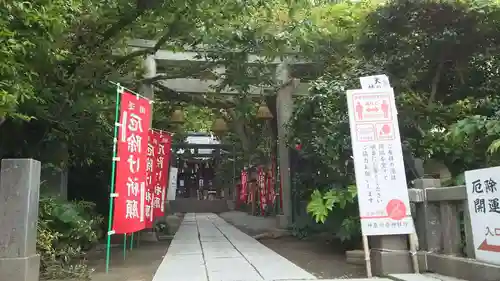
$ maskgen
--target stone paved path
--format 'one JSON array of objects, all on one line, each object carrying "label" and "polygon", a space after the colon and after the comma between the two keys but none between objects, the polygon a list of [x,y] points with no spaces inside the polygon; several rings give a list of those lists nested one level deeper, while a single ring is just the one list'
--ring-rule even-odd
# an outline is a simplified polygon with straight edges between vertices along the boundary
[{"label": "stone paved path", "polygon": [[[152,281],[170,281],[174,280],[185,281],[297,281],[318,280],[315,276],[304,270],[231,225],[215,214],[186,214],[183,221]],[[396,280],[405,281],[460,281],[454,278],[444,279],[434,276],[411,274],[396,274],[386,278],[360,279],[346,279],[353,281],[367,281],[371,280],[384,281]],[[320,279],[324,281],[341,281],[341,279],[330,280]]]},{"label": "stone paved path", "polygon": [[[153,281],[187,280],[192,281],[271,281],[278,280],[282,281],[295,280],[317,280],[317,278],[261,244],[256,240],[226,222],[215,214],[186,214],[182,223],[171,244],[165,257],[155,275]],[[389,279],[378,279],[384,281]]]}]

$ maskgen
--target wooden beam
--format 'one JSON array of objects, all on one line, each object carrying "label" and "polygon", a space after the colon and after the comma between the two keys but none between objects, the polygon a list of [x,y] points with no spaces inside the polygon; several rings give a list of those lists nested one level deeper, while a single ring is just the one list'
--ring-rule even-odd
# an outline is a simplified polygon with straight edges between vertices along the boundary
[{"label": "wooden beam", "polygon": [[[203,80],[192,78],[179,78],[175,79],[171,79],[161,80],[157,81],[157,83],[172,90],[173,91],[181,93],[202,94],[210,94],[233,95],[241,95],[241,93],[235,90],[230,87],[226,87],[219,92],[216,91],[216,89],[221,82],[214,80]],[[293,82],[295,87],[293,93],[294,96],[304,96],[308,95],[309,87],[310,87],[309,83],[300,83],[298,79],[294,79]],[[263,95],[263,91],[275,91],[275,88],[263,88],[255,86],[250,86],[250,90],[249,94],[255,96],[259,96]]]},{"label": "wooden beam", "polygon": [[[195,48],[191,48],[185,47],[186,51],[180,52],[176,52],[165,50],[159,50],[155,53],[155,57],[157,60],[176,61],[199,62],[206,62],[205,55],[217,53],[215,50],[208,50],[202,46],[198,46]],[[255,55],[249,55],[248,58],[247,63],[254,64],[258,64],[262,63],[269,64],[279,64],[286,60],[288,64],[294,65],[295,64],[312,64],[312,62],[297,59],[298,55],[296,54],[286,54],[283,59],[279,58],[275,58],[271,59],[263,56]],[[127,42],[132,51],[135,51],[147,48],[153,48],[156,44],[155,40],[132,39]],[[233,50],[233,52],[237,52],[240,50]]]}]

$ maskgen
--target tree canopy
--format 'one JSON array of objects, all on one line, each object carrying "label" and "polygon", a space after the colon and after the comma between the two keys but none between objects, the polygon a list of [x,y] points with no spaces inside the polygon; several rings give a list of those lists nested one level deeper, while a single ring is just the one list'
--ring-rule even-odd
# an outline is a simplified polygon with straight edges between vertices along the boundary
[{"label": "tree canopy", "polygon": [[[214,118],[224,117],[232,128],[221,141],[234,143],[239,164],[257,162],[269,155],[269,147],[275,145],[276,123],[256,120],[255,111],[262,101],[274,111],[276,101],[272,93],[257,99],[248,96],[249,85],[265,87],[273,84],[274,69],[265,64],[244,64],[249,54],[259,54],[269,59],[290,54],[311,62],[313,70],[304,76],[311,85],[309,95],[296,99],[293,119],[290,123],[290,143],[302,143],[302,150],[297,153],[304,166],[294,172],[295,194],[299,199],[319,198],[318,213],[325,213],[325,202],[344,206],[350,202],[354,174],[345,96],[345,90],[359,88],[358,76],[388,74],[396,94],[401,135],[406,150],[425,160],[441,163],[451,171],[450,183],[460,183],[464,170],[499,164],[500,158],[500,101],[496,93],[500,85],[500,9],[498,0],[412,1],[406,0],[342,2],[336,3],[328,1],[236,0],[136,1],[55,0],[27,2],[0,1],[0,157],[29,157],[39,159],[46,166],[69,169],[73,197],[85,197],[92,193],[87,187],[94,185],[105,198],[109,179],[115,100],[115,91],[109,81],[119,82],[131,89],[137,89],[146,82],[156,85],[153,126],[175,132],[179,141],[188,130],[208,131]],[[201,47],[209,54],[205,64],[167,66],[163,78],[198,77],[208,72],[242,94],[231,98],[219,96],[200,97],[169,91],[155,81],[143,79],[142,59],[160,49],[178,51]],[[155,47],[131,51],[126,41],[133,38],[157,40]],[[183,107],[187,121],[183,126],[172,124],[168,118],[173,110]],[[212,73],[213,67],[225,67],[225,73]],[[323,194],[334,189],[327,196],[331,200],[321,201]]]}]

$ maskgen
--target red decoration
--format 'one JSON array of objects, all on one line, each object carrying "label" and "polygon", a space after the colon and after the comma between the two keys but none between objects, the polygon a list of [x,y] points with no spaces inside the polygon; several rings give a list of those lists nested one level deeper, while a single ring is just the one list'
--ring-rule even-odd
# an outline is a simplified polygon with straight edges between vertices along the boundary
[{"label": "red decoration", "polygon": [[153,207],[153,199],[154,187],[156,184],[156,180],[153,176],[154,168],[155,154],[157,142],[154,138],[154,131],[150,129],[148,135],[148,147],[147,154],[146,171],[147,175],[146,190],[145,217],[146,215],[146,228],[152,228],[154,220]]},{"label": "red decoration", "polygon": [[300,150],[298,151],[302,150],[302,144],[298,143],[300,144],[296,144],[295,148],[297,149],[295,150]]},{"label": "red decoration", "polygon": [[260,200],[261,215],[264,215],[265,213],[265,209],[267,205],[267,200],[265,179],[265,175],[262,167],[260,166],[259,165],[258,171],[258,175],[257,184],[259,192]]},{"label": "red decoration", "polygon": [[[280,175],[279,192],[279,198],[280,210],[283,210],[282,192],[282,179],[281,172],[278,172],[279,177]],[[272,164],[273,168],[273,173],[276,171],[276,157],[273,156]],[[276,179],[276,175],[274,173],[273,176],[274,179]]]},{"label": "red decoration", "polygon": [[154,131],[153,136],[153,141],[157,143],[157,146],[155,152],[155,158],[153,170],[153,176],[155,180],[154,190],[153,195],[153,209],[154,217],[160,217],[164,216],[165,212],[165,205],[169,173],[169,163],[171,147],[171,137],[170,133]]},{"label": "red decoration", "polygon": [[275,200],[275,193],[274,186],[274,182],[272,174],[267,176],[267,193],[268,197],[267,200],[269,204],[274,204]]},{"label": "red decoration", "polygon": [[248,197],[247,184],[247,172],[243,170],[241,173],[241,185],[239,197],[239,201],[243,203],[245,203],[246,202]]},{"label": "red decoration", "polygon": [[149,122],[150,124],[151,109],[149,100],[139,97],[127,92],[123,92],[121,96],[120,111],[120,124],[117,139],[117,148],[116,183],[114,204],[113,231],[117,234],[122,234],[136,232],[145,228],[145,224],[146,220],[144,211],[146,204],[145,200],[146,190],[146,165],[147,157]]}]

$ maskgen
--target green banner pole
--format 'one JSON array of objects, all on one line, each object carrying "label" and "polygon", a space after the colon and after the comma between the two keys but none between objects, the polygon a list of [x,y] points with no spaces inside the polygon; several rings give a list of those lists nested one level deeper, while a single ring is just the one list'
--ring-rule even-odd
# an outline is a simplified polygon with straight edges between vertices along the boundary
[{"label": "green banner pole", "polygon": [[108,223],[107,243],[106,254],[106,273],[109,272],[111,248],[111,236],[113,233],[112,227],[113,217],[114,192],[115,190],[115,181],[116,165],[117,143],[118,128],[117,124],[119,120],[119,115],[120,95],[123,89],[118,83],[117,85],[116,96],[115,117],[114,132],[112,162],[112,166],[110,184],[110,191]]},{"label": "green banner pole", "polygon": [[127,244],[127,234],[124,234],[123,250],[123,259],[126,260]]},{"label": "green banner pole", "polygon": [[130,250],[132,250],[134,245],[134,233],[132,233],[131,236],[130,246]]}]

